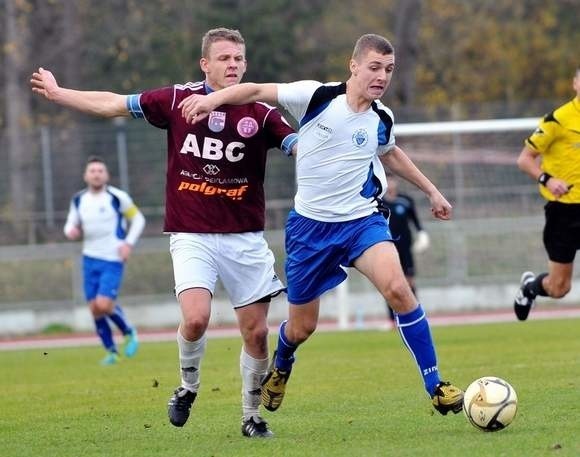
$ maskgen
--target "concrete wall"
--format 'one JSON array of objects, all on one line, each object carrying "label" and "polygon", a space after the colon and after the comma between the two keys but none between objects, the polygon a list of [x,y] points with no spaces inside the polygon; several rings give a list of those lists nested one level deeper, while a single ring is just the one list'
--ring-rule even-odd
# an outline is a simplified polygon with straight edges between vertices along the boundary
[{"label": "concrete wall", "polygon": [[[421,302],[429,314],[508,310],[512,309],[514,295],[518,287],[517,283],[496,285],[479,285],[436,287],[422,287],[419,292]],[[333,291],[324,295],[321,302],[320,319],[337,321],[341,327],[356,326],[368,319],[374,320],[386,317],[385,306],[381,296],[369,286],[365,291],[350,293],[348,281]],[[94,326],[92,318],[86,305],[72,309],[28,310],[13,310],[0,312],[0,336],[19,335],[37,333],[52,324],[63,324],[77,331],[94,331]],[[132,323],[141,328],[177,327],[180,317],[179,306],[174,299],[154,303],[125,305],[125,310]],[[231,326],[236,325],[235,315],[228,301],[219,297],[214,300],[211,321],[212,326]],[[576,280],[570,293],[565,298],[558,300],[539,299],[539,305],[578,305],[580,301],[580,280]],[[287,303],[284,295],[273,299],[270,308],[269,319],[272,324],[276,324],[287,317]]]}]

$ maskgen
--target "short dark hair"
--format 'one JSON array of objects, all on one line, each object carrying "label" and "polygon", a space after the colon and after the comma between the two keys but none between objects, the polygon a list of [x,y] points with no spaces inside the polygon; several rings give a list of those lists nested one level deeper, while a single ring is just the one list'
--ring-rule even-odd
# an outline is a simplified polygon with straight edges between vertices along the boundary
[{"label": "short dark hair", "polygon": [[107,164],[104,159],[100,156],[94,155],[87,157],[87,165],[90,163],[96,163],[94,162],[101,163],[104,165],[108,165]]},{"label": "short dark hair", "polygon": [[352,60],[358,60],[372,50],[384,55],[394,54],[394,48],[390,41],[384,37],[376,34],[365,34],[358,39],[355,45],[352,56]]},{"label": "short dark hair", "polygon": [[106,166],[106,163],[103,158],[97,155],[92,155],[88,157],[86,161],[86,166],[93,163],[100,163]]},{"label": "short dark hair", "polygon": [[202,39],[201,52],[201,57],[207,58],[209,54],[209,49],[211,45],[215,42],[224,40],[233,42],[245,46],[245,41],[241,33],[237,30],[220,27],[221,28],[212,29],[206,32]]}]

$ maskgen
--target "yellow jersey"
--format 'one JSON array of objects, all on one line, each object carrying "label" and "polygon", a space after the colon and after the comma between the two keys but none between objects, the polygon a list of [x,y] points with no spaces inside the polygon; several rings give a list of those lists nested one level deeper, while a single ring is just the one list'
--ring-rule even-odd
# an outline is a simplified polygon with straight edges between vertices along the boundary
[{"label": "yellow jersey", "polygon": [[[573,186],[569,192],[557,200],[563,203],[580,203],[580,99],[576,98],[563,105],[545,116],[535,131],[524,141],[527,146],[540,154],[542,159],[541,166],[542,170],[556,178],[561,179]],[[541,195],[547,200],[551,201],[556,199],[545,186],[539,185]]]}]

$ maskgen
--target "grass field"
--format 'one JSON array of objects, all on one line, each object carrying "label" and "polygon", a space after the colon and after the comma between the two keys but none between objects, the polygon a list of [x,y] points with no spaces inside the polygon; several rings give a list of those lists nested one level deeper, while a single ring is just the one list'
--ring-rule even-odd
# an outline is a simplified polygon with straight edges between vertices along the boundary
[{"label": "grass field", "polygon": [[136,358],[106,369],[97,365],[102,353],[98,347],[0,352],[0,453],[1,457],[184,456],[424,456],[580,456],[580,320],[563,320],[456,327],[437,327],[432,330],[437,344],[442,375],[463,388],[480,375],[494,375],[507,379],[520,396],[517,418],[506,430],[486,434],[470,426],[462,414],[444,417],[432,411],[412,360],[395,332],[366,331],[316,334],[300,351],[283,406],[277,412],[264,414],[277,436],[269,440],[251,440],[240,436],[240,394],[238,367],[239,339],[210,339],[202,373],[202,387],[188,424],[181,430],[168,425],[165,404],[178,382],[177,351],[175,343],[145,343]]}]

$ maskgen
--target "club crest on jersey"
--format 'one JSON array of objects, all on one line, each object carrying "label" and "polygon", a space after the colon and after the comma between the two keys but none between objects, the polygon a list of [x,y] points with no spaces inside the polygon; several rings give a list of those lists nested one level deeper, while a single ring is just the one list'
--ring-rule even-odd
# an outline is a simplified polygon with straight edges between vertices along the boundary
[{"label": "club crest on jersey", "polygon": [[254,118],[250,117],[244,117],[238,122],[237,126],[237,130],[240,135],[245,138],[249,138],[253,136],[257,133],[258,129],[258,123]]},{"label": "club crest on jersey", "polygon": [[360,148],[366,145],[368,141],[368,134],[366,130],[364,129],[358,129],[353,133],[352,140],[354,145]]},{"label": "club crest on jersey", "polygon": [[208,121],[208,126],[211,131],[216,132],[220,132],[224,129],[225,125],[226,113],[224,112],[213,111],[209,114]]}]

